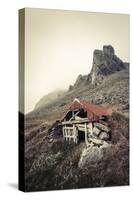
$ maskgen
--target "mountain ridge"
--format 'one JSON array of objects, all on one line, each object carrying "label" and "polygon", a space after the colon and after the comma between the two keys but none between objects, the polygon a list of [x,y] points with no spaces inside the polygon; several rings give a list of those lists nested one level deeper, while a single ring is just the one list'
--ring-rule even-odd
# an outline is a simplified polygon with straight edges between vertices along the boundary
[{"label": "mountain ridge", "polygon": [[[47,103],[43,104],[43,102],[39,103],[43,105],[39,107],[37,107],[38,103],[37,103],[34,111],[29,114],[29,116],[36,115],[42,116],[55,110],[61,110],[76,97],[80,99],[84,99],[93,103],[98,104],[107,104],[107,106],[111,105],[112,107],[116,107],[119,111],[123,111],[128,113],[129,105],[128,99],[129,95],[128,86],[129,88],[129,63],[126,63],[116,56],[114,48],[110,45],[104,45],[102,50],[94,50],[93,55],[93,61],[91,70],[89,74],[83,75],[80,74],[73,85],[70,85],[68,90],[60,95],[59,98],[53,98],[52,101],[48,101]],[[45,99],[45,95],[44,97],[41,99]]]}]

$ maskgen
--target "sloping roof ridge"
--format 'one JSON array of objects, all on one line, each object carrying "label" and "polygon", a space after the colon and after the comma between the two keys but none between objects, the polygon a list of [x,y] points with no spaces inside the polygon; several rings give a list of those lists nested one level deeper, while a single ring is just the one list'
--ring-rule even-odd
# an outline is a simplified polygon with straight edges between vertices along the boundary
[{"label": "sloping roof ridge", "polygon": [[88,102],[84,100],[81,101],[83,105],[85,108],[86,109],[91,111],[95,113],[96,114],[101,114],[101,112],[106,115],[108,115],[107,109],[101,106],[93,104],[93,103]]},{"label": "sloping roof ridge", "polygon": [[74,98],[74,99],[72,103],[76,101],[81,104],[81,102],[78,98]]},{"label": "sloping roof ridge", "polygon": [[97,105],[93,103],[83,100],[81,100],[81,102],[84,106],[86,104],[90,106],[94,106],[98,108],[104,109],[104,107],[99,105]]}]

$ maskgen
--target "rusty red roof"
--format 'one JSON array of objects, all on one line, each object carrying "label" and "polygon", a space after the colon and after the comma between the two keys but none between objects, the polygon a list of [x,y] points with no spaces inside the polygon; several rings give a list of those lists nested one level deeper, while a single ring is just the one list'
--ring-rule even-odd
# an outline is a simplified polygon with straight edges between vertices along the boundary
[{"label": "rusty red roof", "polygon": [[87,111],[87,117],[91,119],[90,120],[96,119],[96,117],[107,116],[109,116],[108,110],[105,108],[101,106],[93,104],[83,100],[78,100],[77,98],[70,104],[68,104],[67,111],[64,115],[63,118],[65,117],[67,113],[71,110],[79,109],[81,108],[85,110],[83,111]]},{"label": "rusty red roof", "polygon": [[97,116],[108,116],[109,114],[106,108],[105,108],[101,106],[96,105],[82,100],[82,101],[79,102],[83,105],[83,109],[87,111],[91,111],[93,113]]}]

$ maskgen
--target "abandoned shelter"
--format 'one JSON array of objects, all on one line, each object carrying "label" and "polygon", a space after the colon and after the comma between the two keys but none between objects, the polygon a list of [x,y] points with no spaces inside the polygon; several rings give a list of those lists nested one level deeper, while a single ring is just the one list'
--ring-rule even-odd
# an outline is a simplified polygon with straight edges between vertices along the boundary
[{"label": "abandoned shelter", "polygon": [[109,115],[108,110],[103,107],[96,105],[90,103],[85,101],[80,101],[79,99],[75,98],[73,102],[70,105],[67,111],[63,117],[61,121],[62,125],[62,130],[65,141],[77,143],[82,140],[84,140],[87,146],[91,140],[96,141],[108,140],[109,138],[109,132],[110,130],[108,126],[108,119]]}]

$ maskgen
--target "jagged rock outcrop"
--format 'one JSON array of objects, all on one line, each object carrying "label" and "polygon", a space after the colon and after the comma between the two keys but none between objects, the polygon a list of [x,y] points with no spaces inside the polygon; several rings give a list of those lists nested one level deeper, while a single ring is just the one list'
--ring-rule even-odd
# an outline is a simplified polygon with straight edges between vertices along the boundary
[{"label": "jagged rock outcrop", "polygon": [[101,83],[104,79],[107,76],[117,72],[128,68],[129,66],[129,64],[128,63],[124,63],[121,59],[116,56],[114,48],[110,45],[104,45],[102,50],[97,50],[99,49],[94,50],[93,55],[93,61],[91,71],[88,75],[82,75],[80,74],[77,78],[75,84],[69,90],[69,91],[77,88],[80,86],[85,86],[86,84],[93,85],[97,85],[101,84]]},{"label": "jagged rock outcrop", "polygon": [[106,46],[103,46],[103,50],[98,50],[96,49],[93,54],[93,61],[91,73],[90,72],[91,78],[91,83],[96,85],[100,83],[104,78],[104,76],[106,76],[114,73],[121,70],[126,69],[127,66],[124,63],[124,62],[115,55],[115,51],[113,47],[110,45]]},{"label": "jagged rock outcrop", "polygon": [[88,79],[87,75],[81,75],[81,74],[77,77],[76,81],[73,86],[74,89],[78,87],[80,86],[78,85],[83,86],[87,83],[87,77]]},{"label": "jagged rock outcrop", "polygon": [[126,114],[129,110],[129,63],[124,62],[116,56],[114,48],[109,45],[107,46],[103,46],[103,50],[95,50],[93,53],[94,59],[93,57],[92,69],[90,73],[86,75],[82,75],[80,74],[74,84],[69,86],[69,89],[61,95],[54,94],[50,94],[46,95],[36,104],[34,112],[30,113],[29,116],[36,115],[43,116],[51,113],[51,110],[55,112],[60,110],[65,109],[66,105],[70,103],[76,97],[91,102],[95,104],[104,104],[114,106],[117,111],[122,111]]}]

